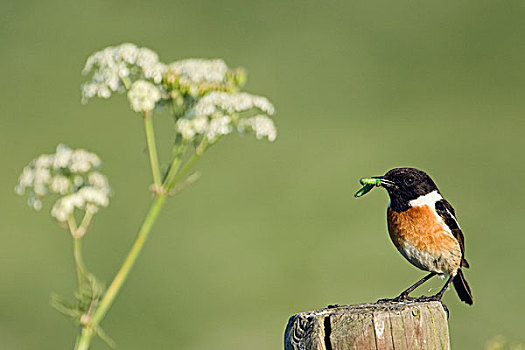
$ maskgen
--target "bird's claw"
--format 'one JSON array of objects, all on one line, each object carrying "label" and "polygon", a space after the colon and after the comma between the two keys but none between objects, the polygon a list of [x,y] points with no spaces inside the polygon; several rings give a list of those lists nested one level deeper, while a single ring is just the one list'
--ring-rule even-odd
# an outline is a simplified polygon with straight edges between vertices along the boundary
[{"label": "bird's claw", "polygon": [[413,301],[416,299],[404,294],[402,294],[397,297],[393,298],[388,298],[380,299],[375,303],[381,303],[396,302],[400,302]]},{"label": "bird's claw", "polygon": [[415,301],[420,302],[427,302],[436,301],[440,302],[443,308],[447,315],[447,320],[449,316],[449,312],[448,307],[444,303],[439,295],[429,296],[424,296],[423,294],[423,296],[416,298]]},{"label": "bird's claw", "polygon": [[420,302],[426,302],[437,301],[441,302],[441,298],[439,295],[427,296],[423,295],[415,299],[415,301]]}]

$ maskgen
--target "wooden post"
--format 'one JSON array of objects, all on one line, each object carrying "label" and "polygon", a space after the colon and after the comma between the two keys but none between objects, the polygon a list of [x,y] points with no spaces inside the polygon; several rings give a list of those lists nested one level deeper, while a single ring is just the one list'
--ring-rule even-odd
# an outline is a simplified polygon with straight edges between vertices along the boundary
[{"label": "wooden post", "polygon": [[403,303],[390,302],[380,303],[330,307],[321,310],[298,313],[290,318],[285,332],[284,343],[284,350],[324,350],[375,349],[379,350],[386,349],[450,349],[449,333],[446,313],[439,302],[409,302]]}]

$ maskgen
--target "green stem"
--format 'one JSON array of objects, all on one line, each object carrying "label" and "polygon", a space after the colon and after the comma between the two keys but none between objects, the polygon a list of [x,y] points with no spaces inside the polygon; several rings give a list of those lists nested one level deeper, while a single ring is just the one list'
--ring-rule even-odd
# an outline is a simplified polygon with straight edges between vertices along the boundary
[{"label": "green stem", "polygon": [[75,350],[87,350],[94,331],[97,327],[108,311],[127,278],[141,251],[162,208],[166,199],[166,194],[159,194],[154,200],[139,231],[136,239],[132,247],[124,261],[120,269],[114,278],[91,319],[83,328]]},{"label": "green stem", "polygon": [[170,181],[165,181],[165,189],[169,190],[171,189],[184,178],[195,163],[202,155],[208,146],[208,143],[205,138],[197,148],[195,152],[192,157],[188,160],[184,166],[178,173],[174,174]]},{"label": "green stem", "polygon": [[86,271],[85,265],[84,265],[82,257],[82,250],[81,241],[82,235],[78,235],[78,229],[77,225],[76,220],[73,214],[71,214],[67,221],[70,232],[73,238],[74,245],[73,247],[74,259],[76,268],[78,287],[79,292],[81,292],[83,285],[84,278]]},{"label": "green stem", "polygon": [[[75,350],[88,350],[90,345],[91,339],[102,320],[106,315],[127,278],[137,259],[166,200],[167,192],[159,192],[155,198],[137,235],[137,237],[131,249],[125,259],[120,269],[114,278],[99,304],[91,319],[84,325],[75,346]],[[197,148],[195,154],[188,161],[181,170],[177,172],[180,166],[181,156],[174,156],[173,174],[167,174],[165,183],[164,188],[168,190],[173,187],[185,177],[193,165],[201,156],[204,151],[208,146],[208,142],[204,140]],[[148,131],[148,122],[151,118],[145,116],[146,130],[148,141],[154,138],[151,128],[151,135]],[[155,180],[156,177],[154,169],[158,169],[152,161],[152,168]],[[152,147],[149,147],[151,156]],[[154,154],[156,155],[156,151],[153,147]]]},{"label": "green stem", "polygon": [[186,142],[182,141],[176,143],[173,149],[172,162],[163,182],[162,187],[167,190],[171,189],[168,186],[173,180],[179,169],[182,162],[182,159],[187,146]]},{"label": "green stem", "polygon": [[173,178],[170,182],[167,182],[167,186],[165,188],[168,190],[172,189],[173,187],[185,177],[195,162],[199,159],[201,155],[196,153],[188,160],[188,161],[180,171]]},{"label": "green stem", "polygon": [[90,345],[90,342],[94,332],[92,328],[88,327],[83,327],[80,335],[77,339],[75,346],[75,350],[88,350]]},{"label": "green stem", "polygon": [[84,278],[87,274],[87,270],[83,261],[82,252],[82,244],[81,237],[75,237],[73,238],[74,244],[74,257],[77,273],[79,292],[81,292],[83,284]]},{"label": "green stem", "polygon": [[144,119],[145,127],[149,156],[153,179],[155,187],[160,188],[162,182],[159,165],[156,146],[153,126],[151,114],[148,112],[144,112]]},{"label": "green stem", "polygon": [[167,175],[166,176],[165,180],[163,183],[162,187],[167,190],[169,190],[168,184],[170,184],[177,173],[177,172],[180,167],[182,161],[181,157],[175,157],[173,160]]},{"label": "green stem", "polygon": [[86,211],[80,225],[79,226],[77,230],[79,236],[83,236],[87,230],[87,229],[89,226],[93,217],[93,211],[87,210]]}]

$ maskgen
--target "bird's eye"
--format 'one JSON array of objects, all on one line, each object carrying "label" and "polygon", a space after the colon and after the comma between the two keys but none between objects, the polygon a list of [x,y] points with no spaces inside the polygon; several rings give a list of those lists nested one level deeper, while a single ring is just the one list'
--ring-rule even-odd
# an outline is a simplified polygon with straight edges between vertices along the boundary
[{"label": "bird's eye", "polygon": [[405,181],[407,184],[411,184],[414,183],[415,180],[414,177],[410,176],[411,177],[407,177],[405,180]]}]

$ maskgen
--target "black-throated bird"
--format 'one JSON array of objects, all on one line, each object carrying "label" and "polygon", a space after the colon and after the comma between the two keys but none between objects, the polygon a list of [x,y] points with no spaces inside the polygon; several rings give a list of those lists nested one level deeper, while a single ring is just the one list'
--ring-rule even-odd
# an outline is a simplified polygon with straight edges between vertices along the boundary
[{"label": "black-throated bird", "polygon": [[[404,291],[397,298],[384,300],[402,301],[406,300],[429,301],[435,300],[440,302],[451,281],[460,299],[469,305],[473,304],[472,294],[461,269],[470,267],[465,258],[464,239],[462,231],[456,218],[455,211],[449,202],[442,197],[436,185],[429,175],[420,170],[412,168],[396,168],[389,171],[383,176],[362,179],[361,183],[365,186],[356,195],[356,197],[362,196],[376,186],[384,187],[389,194],[390,200],[387,211],[388,231],[395,246],[408,261],[417,267],[430,273]],[[438,293],[430,297],[424,296],[414,299],[408,296],[412,291],[435,275],[448,276],[446,283]]]}]

